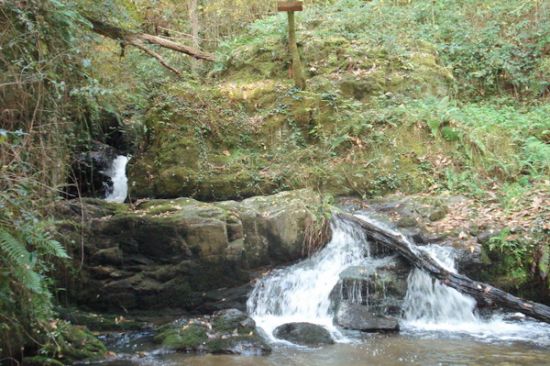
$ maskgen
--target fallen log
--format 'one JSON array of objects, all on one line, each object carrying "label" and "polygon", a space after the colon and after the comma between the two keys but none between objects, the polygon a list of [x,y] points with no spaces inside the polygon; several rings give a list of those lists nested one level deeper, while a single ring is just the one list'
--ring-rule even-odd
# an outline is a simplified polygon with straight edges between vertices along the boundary
[{"label": "fallen log", "polygon": [[480,304],[496,305],[511,310],[519,312],[544,322],[550,323],[550,306],[522,299],[485,283],[475,281],[463,275],[446,269],[427,253],[413,243],[405,236],[397,231],[384,228],[377,224],[362,219],[353,215],[345,213],[337,213],[336,216],[360,226],[365,232],[368,238],[377,242],[393,250],[406,259],[412,265],[427,272],[447,286],[455,289],[460,292],[472,296]]},{"label": "fallen log", "polygon": [[93,31],[101,35],[121,42],[122,44],[135,46],[155,58],[165,67],[180,76],[180,72],[171,66],[157,53],[145,47],[145,43],[151,44],[185,54],[197,59],[209,61],[215,61],[215,57],[213,54],[196,49],[170,40],[162,37],[145,33],[129,31],[95,19],[87,18],[91,25]]}]

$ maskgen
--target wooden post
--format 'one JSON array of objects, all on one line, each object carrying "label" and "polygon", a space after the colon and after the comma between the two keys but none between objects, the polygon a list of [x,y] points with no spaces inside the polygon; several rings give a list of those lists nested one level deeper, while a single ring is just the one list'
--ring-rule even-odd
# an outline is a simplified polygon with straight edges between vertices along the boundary
[{"label": "wooden post", "polygon": [[303,3],[300,1],[285,1],[278,3],[278,11],[282,11],[287,12],[288,16],[289,45],[289,49],[292,60],[292,72],[296,87],[304,91],[306,87],[306,82],[300,57],[298,50],[296,39],[295,16],[295,11],[303,11]]}]

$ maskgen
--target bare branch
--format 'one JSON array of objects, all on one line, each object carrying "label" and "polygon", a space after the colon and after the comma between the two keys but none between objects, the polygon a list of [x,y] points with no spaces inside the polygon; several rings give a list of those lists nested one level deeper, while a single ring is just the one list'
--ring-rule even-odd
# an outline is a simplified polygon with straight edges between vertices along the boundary
[{"label": "bare branch", "polygon": [[[209,61],[214,61],[215,57],[213,54],[206,52],[187,46],[178,43],[165,38],[145,33],[128,31],[120,28],[94,19],[88,18],[88,20],[93,26],[92,30],[97,33],[109,38],[118,40],[128,44],[133,45],[142,49],[143,45],[142,43],[140,47],[136,45],[142,42],[153,44],[178,52],[186,54],[194,58]],[[144,50],[145,52],[150,53]]]},{"label": "bare branch", "polygon": [[181,76],[181,72],[170,65],[163,59],[161,55],[146,47],[141,42],[135,41],[134,42],[130,44],[140,49],[151,56],[157,59],[161,65],[162,65],[174,73],[179,76]]}]

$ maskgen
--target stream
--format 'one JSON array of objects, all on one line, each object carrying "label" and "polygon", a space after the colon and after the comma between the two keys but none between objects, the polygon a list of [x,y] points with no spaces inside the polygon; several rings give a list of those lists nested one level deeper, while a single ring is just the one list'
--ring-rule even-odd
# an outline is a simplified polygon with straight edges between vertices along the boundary
[{"label": "stream", "polygon": [[[247,302],[248,312],[273,347],[273,352],[267,356],[197,355],[169,352],[152,343],[153,333],[141,332],[108,335],[104,340],[118,356],[113,360],[96,364],[115,366],[138,365],[324,365],[402,365],[407,364],[430,365],[482,365],[503,364],[526,365],[550,365],[550,326],[524,317],[519,314],[494,313],[481,315],[476,311],[473,299],[443,285],[420,270],[412,270],[407,279],[407,288],[399,320],[400,332],[393,334],[362,333],[337,327],[334,323],[334,289],[339,282],[341,273],[351,265],[375,269],[388,263],[388,258],[375,258],[370,255],[370,247],[362,232],[344,221],[334,221],[332,240],[320,251],[311,257],[291,266],[273,271],[258,281]],[[314,348],[300,347],[274,337],[272,332],[277,326],[290,322],[308,322],[318,324],[329,330],[336,344]],[[431,245],[417,248],[427,252],[449,269],[455,270],[452,248]],[[368,295],[354,287],[348,301],[368,303]]]}]

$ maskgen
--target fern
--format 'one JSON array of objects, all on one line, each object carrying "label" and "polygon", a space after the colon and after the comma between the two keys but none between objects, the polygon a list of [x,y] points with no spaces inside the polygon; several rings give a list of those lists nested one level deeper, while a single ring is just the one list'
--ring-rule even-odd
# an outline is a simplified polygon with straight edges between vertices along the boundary
[{"label": "fern", "polygon": [[53,257],[63,258],[65,259],[70,258],[65,249],[57,240],[52,239],[48,239],[43,241],[41,247],[45,254],[55,256]]},{"label": "fern", "polygon": [[1,228],[0,229],[0,249],[6,256],[8,260],[14,263],[18,267],[30,264],[30,254],[22,243],[8,232]]},{"label": "fern", "polygon": [[18,278],[20,285],[33,292],[37,294],[43,294],[47,293],[47,289],[45,288],[42,276],[38,273],[32,270],[29,265],[24,267],[20,267],[13,271],[15,275]]}]

